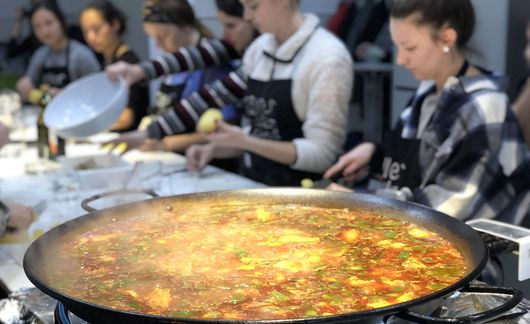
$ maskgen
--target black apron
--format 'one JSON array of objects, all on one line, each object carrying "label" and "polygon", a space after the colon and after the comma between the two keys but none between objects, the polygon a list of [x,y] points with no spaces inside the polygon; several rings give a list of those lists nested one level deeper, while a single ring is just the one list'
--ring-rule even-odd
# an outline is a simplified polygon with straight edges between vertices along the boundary
[{"label": "black apron", "polygon": [[70,50],[69,47],[69,43],[66,48],[66,64],[62,66],[47,67],[43,66],[36,86],[37,88],[45,84],[49,85],[51,87],[62,89],[71,82],[68,69],[69,57]]},{"label": "black apron", "polygon": [[[282,80],[260,81],[249,78],[244,103],[245,112],[243,126],[250,126],[250,135],[263,139],[279,141],[289,141],[303,137],[302,127],[303,123],[297,116],[294,109],[291,90],[292,86],[292,80]],[[244,176],[271,186],[300,186],[300,182],[305,178],[310,178],[314,180],[320,179],[322,175],[293,169],[288,166],[249,152],[244,152],[241,163],[241,172]],[[263,53],[277,64],[290,64],[310,38],[310,35],[296,52],[291,60],[287,61],[280,60],[267,53]]]},{"label": "black apron", "polygon": [[[423,176],[419,159],[420,147],[421,139],[416,138],[407,139],[402,137],[401,128],[395,128],[385,138],[383,146],[385,156],[383,160],[382,169],[383,180],[386,188],[398,189],[407,187],[412,190],[419,187],[423,180]],[[464,76],[469,66],[466,60],[457,75],[459,77]],[[420,114],[417,115],[418,120]],[[417,103],[420,105],[423,103]]]},{"label": "black apron", "polygon": [[[66,56],[65,65],[59,66],[47,67],[43,66],[36,87],[40,87],[45,84],[53,88],[61,89],[67,86],[71,81],[68,68],[69,64],[70,44],[68,44],[66,48],[65,55]],[[65,155],[65,142],[63,138],[57,136],[56,141],[57,148],[55,148],[51,145],[50,157],[54,157],[60,155]],[[51,142],[55,141],[55,139],[50,138]]]}]

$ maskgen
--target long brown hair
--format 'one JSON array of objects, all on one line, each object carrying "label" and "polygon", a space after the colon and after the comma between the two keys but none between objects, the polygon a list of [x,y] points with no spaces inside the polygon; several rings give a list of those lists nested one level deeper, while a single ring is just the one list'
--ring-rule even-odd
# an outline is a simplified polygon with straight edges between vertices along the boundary
[{"label": "long brown hair", "polygon": [[144,5],[143,16],[144,22],[163,23],[171,23],[176,25],[179,27],[192,27],[197,29],[203,37],[209,38],[213,38],[214,34],[204,25],[198,20],[193,9],[187,0],[147,0]]}]

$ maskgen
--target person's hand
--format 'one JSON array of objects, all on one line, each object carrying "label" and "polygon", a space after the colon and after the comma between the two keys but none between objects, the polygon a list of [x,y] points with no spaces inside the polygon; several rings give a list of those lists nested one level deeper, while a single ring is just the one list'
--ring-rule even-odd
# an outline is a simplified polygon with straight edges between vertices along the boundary
[{"label": "person's hand", "polygon": [[325,188],[328,190],[342,192],[352,192],[353,190],[344,186],[340,185],[336,183],[332,183],[327,187]]},{"label": "person's hand", "polygon": [[120,153],[122,154],[128,151],[141,147],[145,142],[148,139],[146,131],[140,131],[137,130],[124,133],[118,138],[103,144],[103,147],[110,152],[115,148],[119,146],[125,145],[125,149]]},{"label": "person's hand", "polygon": [[324,173],[324,178],[330,178],[337,173],[342,172],[342,175],[349,181],[353,181],[361,174],[365,174],[366,167],[368,167],[370,161],[374,153],[376,148],[373,143],[362,143],[349,152],[341,156],[337,162]]},{"label": "person's hand", "polygon": [[207,144],[199,145],[193,145],[189,147],[186,151],[186,166],[189,171],[199,171],[203,169],[213,158],[214,148],[216,147],[211,142]]},{"label": "person's hand", "polygon": [[146,139],[141,145],[139,148],[142,151],[163,151],[167,150],[165,143],[163,141],[154,139]]},{"label": "person's hand", "polygon": [[8,228],[17,232],[23,231],[23,230],[27,229],[33,220],[33,212],[31,208],[23,205],[7,203],[9,204],[6,204],[9,209],[10,215],[9,220],[7,226]]},{"label": "person's hand", "polygon": [[221,120],[217,121],[217,127],[215,132],[209,133],[206,137],[209,142],[214,144],[219,147],[227,147],[239,149],[244,149],[243,145],[246,137],[247,136],[241,127],[231,125]]},{"label": "person's hand", "polygon": [[144,72],[140,65],[136,64],[131,64],[121,61],[110,65],[106,67],[106,72],[108,76],[111,80],[117,80],[119,76],[125,77],[126,83],[130,86],[146,77]]},{"label": "person's hand", "polygon": [[3,124],[1,122],[0,125],[0,148],[2,147],[9,142],[9,128]]},{"label": "person's hand", "polygon": [[47,93],[53,97],[54,97],[62,90],[59,88],[52,87],[47,90]]}]

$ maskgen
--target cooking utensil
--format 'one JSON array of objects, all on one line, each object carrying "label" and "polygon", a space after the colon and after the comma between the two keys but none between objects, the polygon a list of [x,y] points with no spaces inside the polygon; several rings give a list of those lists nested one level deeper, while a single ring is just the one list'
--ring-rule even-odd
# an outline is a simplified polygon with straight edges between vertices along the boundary
[{"label": "cooking utensil", "polygon": [[[448,287],[434,293],[399,304],[358,312],[322,317],[272,321],[276,323],[316,323],[327,322],[348,323],[354,321],[366,322],[372,319],[390,315],[396,315],[423,323],[438,320],[421,314],[420,309],[425,308],[434,309],[438,304],[440,299],[456,291],[477,290],[482,294],[485,289],[468,288],[469,282],[477,277],[486,264],[488,255],[486,247],[479,234],[463,222],[433,210],[415,204],[392,200],[376,196],[309,189],[280,188],[201,193],[152,199],[141,203],[134,203],[91,213],[61,225],[46,233],[29,247],[24,258],[24,268],[29,279],[41,290],[65,304],[72,312],[86,320],[101,323],[119,322],[136,323],[154,322],[221,323],[235,323],[235,321],[211,320],[213,321],[174,318],[126,312],[88,303],[63,294],[60,290],[47,284],[46,263],[48,258],[55,253],[61,239],[75,228],[88,224],[95,220],[109,222],[134,217],[146,212],[155,213],[173,209],[177,211],[181,203],[203,206],[220,201],[227,202],[231,200],[248,201],[253,204],[300,204],[332,208],[365,209],[386,214],[391,214],[395,217],[421,226],[440,235],[454,245],[463,254],[466,264],[466,272],[462,279]],[[487,291],[491,293],[506,294],[511,296],[505,304],[486,312],[458,319],[452,319],[452,323],[464,322],[472,320],[477,321],[493,318],[513,307],[522,299],[522,294],[516,290],[508,288],[488,287]],[[264,323],[268,321],[253,321],[247,323]]]}]

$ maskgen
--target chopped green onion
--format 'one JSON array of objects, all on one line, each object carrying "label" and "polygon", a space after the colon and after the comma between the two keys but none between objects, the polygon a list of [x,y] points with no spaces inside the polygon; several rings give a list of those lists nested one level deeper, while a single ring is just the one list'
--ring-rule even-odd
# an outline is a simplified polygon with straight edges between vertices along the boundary
[{"label": "chopped green onion", "polygon": [[311,308],[305,311],[304,315],[307,316],[313,317],[318,315],[318,313],[315,309],[311,309]]},{"label": "chopped green onion", "polygon": [[309,223],[313,224],[317,222],[319,217],[316,215],[311,215],[308,220]]},{"label": "chopped green onion", "polygon": [[401,259],[408,259],[409,255],[409,252],[407,251],[403,251],[399,253],[397,257]]},{"label": "chopped green onion", "polygon": [[270,295],[273,298],[279,301],[288,301],[290,298],[284,294],[280,292],[276,291],[272,291]]},{"label": "chopped green onion", "polygon": [[239,258],[248,257],[248,253],[247,252],[243,250],[240,250],[236,252],[236,254]]}]

